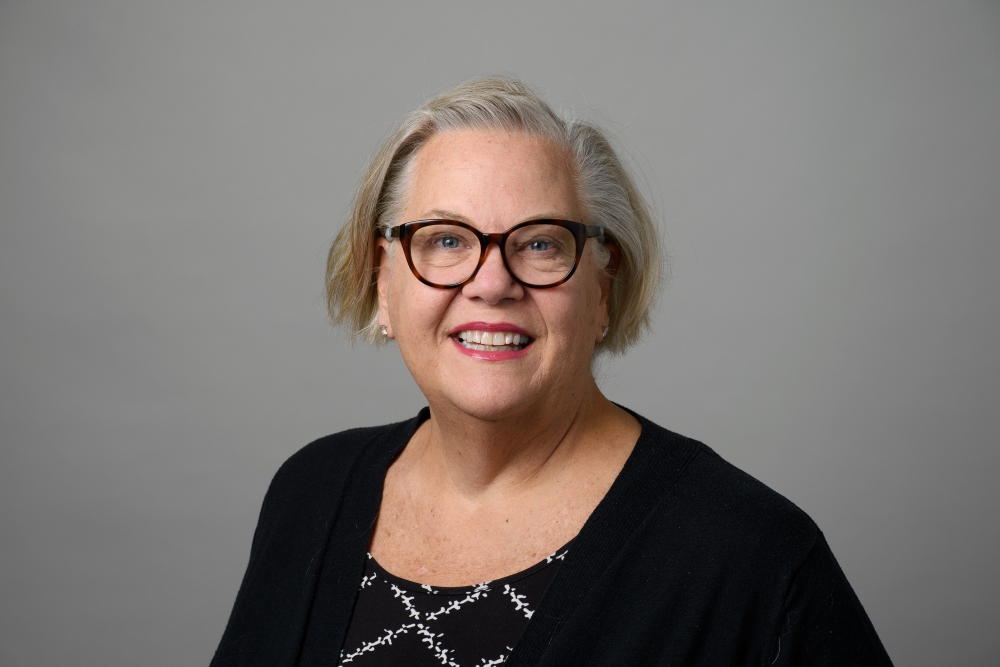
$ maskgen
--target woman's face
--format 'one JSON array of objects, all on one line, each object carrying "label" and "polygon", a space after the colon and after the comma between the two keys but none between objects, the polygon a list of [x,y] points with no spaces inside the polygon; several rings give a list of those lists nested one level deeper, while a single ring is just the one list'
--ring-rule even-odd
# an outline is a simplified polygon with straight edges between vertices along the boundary
[{"label": "woman's face", "polygon": [[[608,322],[607,307],[610,279],[595,267],[590,238],[573,277],[558,287],[539,289],[522,287],[504,268],[498,246],[489,245],[485,262],[473,280],[460,288],[440,289],[424,285],[411,273],[399,243],[380,240],[379,320],[396,340],[407,367],[432,406],[449,406],[485,420],[501,419],[534,408],[554,407],[579,400],[592,382],[590,367],[594,346]],[[416,154],[402,221],[442,218],[464,221],[485,233],[503,232],[519,222],[544,218],[584,221],[567,156],[550,140],[521,134],[464,130],[440,133],[431,138]],[[521,345],[506,342],[505,333],[521,335]],[[493,346],[478,350],[489,339]]]}]

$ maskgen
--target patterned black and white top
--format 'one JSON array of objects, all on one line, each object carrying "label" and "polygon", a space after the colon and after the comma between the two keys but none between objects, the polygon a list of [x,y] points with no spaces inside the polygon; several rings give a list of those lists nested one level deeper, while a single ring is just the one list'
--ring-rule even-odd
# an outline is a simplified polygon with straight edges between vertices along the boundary
[{"label": "patterned black and white top", "polygon": [[484,667],[502,665],[521,635],[570,548],[568,544],[527,570],[498,580],[462,587],[434,587],[404,580],[387,572],[369,554],[339,663],[356,667],[396,666],[421,667]]}]

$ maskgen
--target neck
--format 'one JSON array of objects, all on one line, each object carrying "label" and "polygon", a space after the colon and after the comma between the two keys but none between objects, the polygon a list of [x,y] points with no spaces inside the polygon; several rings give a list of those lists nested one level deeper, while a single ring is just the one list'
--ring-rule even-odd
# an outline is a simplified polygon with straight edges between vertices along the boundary
[{"label": "neck", "polygon": [[584,391],[572,392],[553,392],[561,400],[546,401],[496,420],[486,420],[465,413],[452,406],[431,404],[431,419],[420,428],[414,463],[460,494],[472,497],[482,495],[494,490],[506,490],[531,483],[544,477],[546,471],[556,471],[565,466],[574,450],[587,444],[584,434],[596,432],[596,426],[618,410],[600,391],[591,377]]}]

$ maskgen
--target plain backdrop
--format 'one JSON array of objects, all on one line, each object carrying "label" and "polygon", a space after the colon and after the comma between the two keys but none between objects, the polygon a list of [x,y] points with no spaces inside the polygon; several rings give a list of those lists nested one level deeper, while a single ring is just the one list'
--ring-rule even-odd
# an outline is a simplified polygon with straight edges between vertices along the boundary
[{"label": "plain backdrop", "polygon": [[401,2],[1,1],[0,24],[0,664],[5,666],[197,666],[210,661],[241,580],[262,495],[274,471],[288,455],[322,434],[411,417],[424,403],[395,350],[353,346],[324,320],[322,278],[326,247],[343,220],[362,165],[401,115],[446,87],[480,73],[519,75],[559,110],[603,122],[628,157],[654,203],[672,260],[651,336],[626,356],[601,363],[600,382],[608,396],[673,430],[697,438],[795,502],[819,523],[897,665],[1000,665],[1000,452],[997,429],[1000,389],[1000,2],[986,1]]}]

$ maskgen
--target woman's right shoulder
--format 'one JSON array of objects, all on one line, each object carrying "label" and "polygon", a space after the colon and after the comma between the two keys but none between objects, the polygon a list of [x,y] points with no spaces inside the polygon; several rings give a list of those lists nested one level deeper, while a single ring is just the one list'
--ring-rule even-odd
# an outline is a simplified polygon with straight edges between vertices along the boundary
[{"label": "woman's right shoulder", "polygon": [[319,438],[308,444],[290,456],[279,468],[272,479],[267,496],[291,494],[308,495],[319,493],[329,497],[331,490],[342,488],[358,466],[368,467],[384,461],[386,465],[400,448],[407,442],[415,427],[414,419],[378,426],[353,428]]}]

